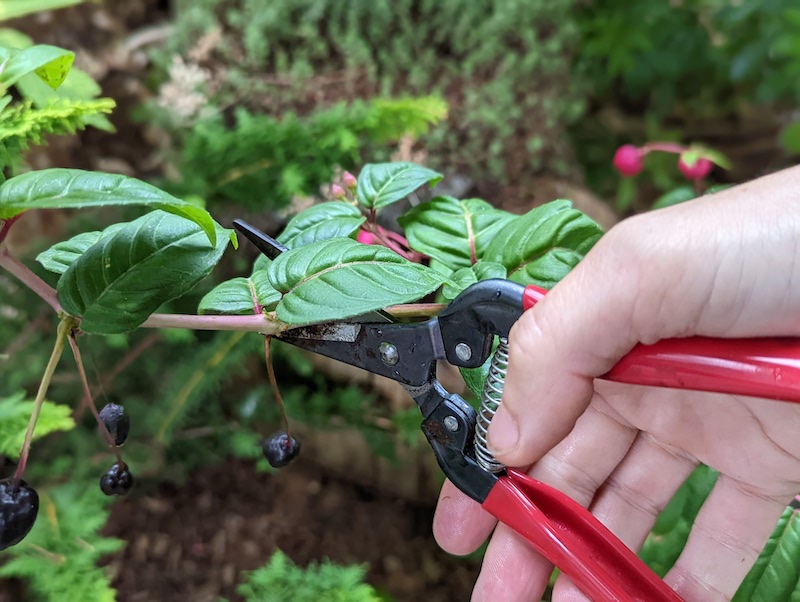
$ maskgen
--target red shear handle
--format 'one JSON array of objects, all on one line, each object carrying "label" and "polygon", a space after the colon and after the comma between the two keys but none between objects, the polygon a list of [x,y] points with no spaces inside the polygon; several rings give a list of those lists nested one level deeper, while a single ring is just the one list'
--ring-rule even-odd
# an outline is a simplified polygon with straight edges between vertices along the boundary
[{"label": "red shear handle", "polygon": [[593,600],[601,601],[612,600],[623,602],[643,601],[652,602],[677,602],[682,599],[649,569],[634,553],[623,544],[587,510],[564,494],[518,471],[509,469],[506,476],[501,476],[481,506],[521,535],[540,553],[569,577],[581,591]]},{"label": "red shear handle", "polygon": [[[665,339],[651,345],[638,345],[601,378],[623,383],[705,391],[751,396],[800,403],[800,338],[788,338],[719,339],[700,337]],[[524,293],[523,307],[527,310],[542,298],[547,291],[534,286],[527,286]]]}]

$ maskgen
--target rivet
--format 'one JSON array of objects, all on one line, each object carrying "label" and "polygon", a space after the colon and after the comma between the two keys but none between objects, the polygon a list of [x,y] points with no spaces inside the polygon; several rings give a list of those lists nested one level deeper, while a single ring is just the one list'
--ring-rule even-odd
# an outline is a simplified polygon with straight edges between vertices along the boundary
[{"label": "rivet", "polygon": [[388,342],[382,342],[379,347],[380,357],[384,364],[392,366],[398,363],[399,359],[399,354],[396,346]]},{"label": "rivet", "polygon": [[456,355],[460,360],[464,361],[468,361],[472,356],[472,350],[467,343],[461,342],[456,345],[455,349]]}]

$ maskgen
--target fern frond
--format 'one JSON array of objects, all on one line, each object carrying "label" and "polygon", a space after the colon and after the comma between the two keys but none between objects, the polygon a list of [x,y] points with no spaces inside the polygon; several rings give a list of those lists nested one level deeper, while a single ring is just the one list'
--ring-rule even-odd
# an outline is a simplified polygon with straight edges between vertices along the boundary
[{"label": "fern frond", "polygon": [[86,118],[94,115],[110,113],[116,104],[112,99],[101,98],[93,100],[59,100],[44,108],[34,108],[30,102],[24,102],[9,107],[0,113],[0,169],[8,166],[25,150],[34,144],[41,144],[47,134],[60,135],[72,134],[86,127]]},{"label": "fern frond", "polygon": [[[21,448],[29,419],[33,409],[34,401],[25,401],[23,392],[0,400],[0,454],[16,459]],[[34,436],[34,440],[55,431],[72,429],[75,425],[71,415],[71,409],[67,406],[46,402],[42,408]]]},{"label": "fern frond", "polygon": [[277,602],[287,600],[298,602],[315,602],[319,601],[336,602],[378,602],[383,599],[371,586],[363,582],[366,568],[360,565],[342,566],[325,561],[321,564],[313,563],[304,569],[297,566],[283,553],[278,549],[266,565],[252,572],[247,572],[245,580],[237,588],[237,592],[249,602]]}]

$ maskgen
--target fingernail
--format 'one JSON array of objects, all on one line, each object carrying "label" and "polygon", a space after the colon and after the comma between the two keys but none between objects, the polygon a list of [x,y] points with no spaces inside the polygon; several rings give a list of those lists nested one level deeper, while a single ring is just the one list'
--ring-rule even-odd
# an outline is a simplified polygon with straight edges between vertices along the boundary
[{"label": "fingernail", "polygon": [[516,447],[519,437],[519,429],[516,419],[507,411],[499,411],[491,421],[488,433],[489,445],[493,454],[502,455],[511,451]]}]

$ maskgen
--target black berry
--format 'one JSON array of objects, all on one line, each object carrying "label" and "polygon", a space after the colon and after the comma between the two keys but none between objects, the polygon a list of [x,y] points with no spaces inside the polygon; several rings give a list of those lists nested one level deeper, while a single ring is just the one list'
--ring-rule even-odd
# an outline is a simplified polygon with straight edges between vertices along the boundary
[{"label": "black berry", "polygon": [[132,475],[128,469],[127,465],[116,463],[100,478],[100,488],[103,493],[109,496],[116,495],[126,495],[130,490],[133,484],[134,480]]},{"label": "black berry", "polygon": [[99,415],[115,442],[116,446],[121,446],[127,438],[130,426],[130,419],[123,406],[113,403],[109,403],[104,406]]},{"label": "black berry", "polygon": [[265,457],[273,468],[281,468],[289,464],[300,453],[300,443],[293,437],[289,435],[284,431],[278,431],[263,443],[262,448]]},{"label": "black berry", "polygon": [[39,499],[37,492],[23,480],[16,482],[12,478],[0,480],[0,551],[17,544],[28,534],[34,524],[38,513]]}]

